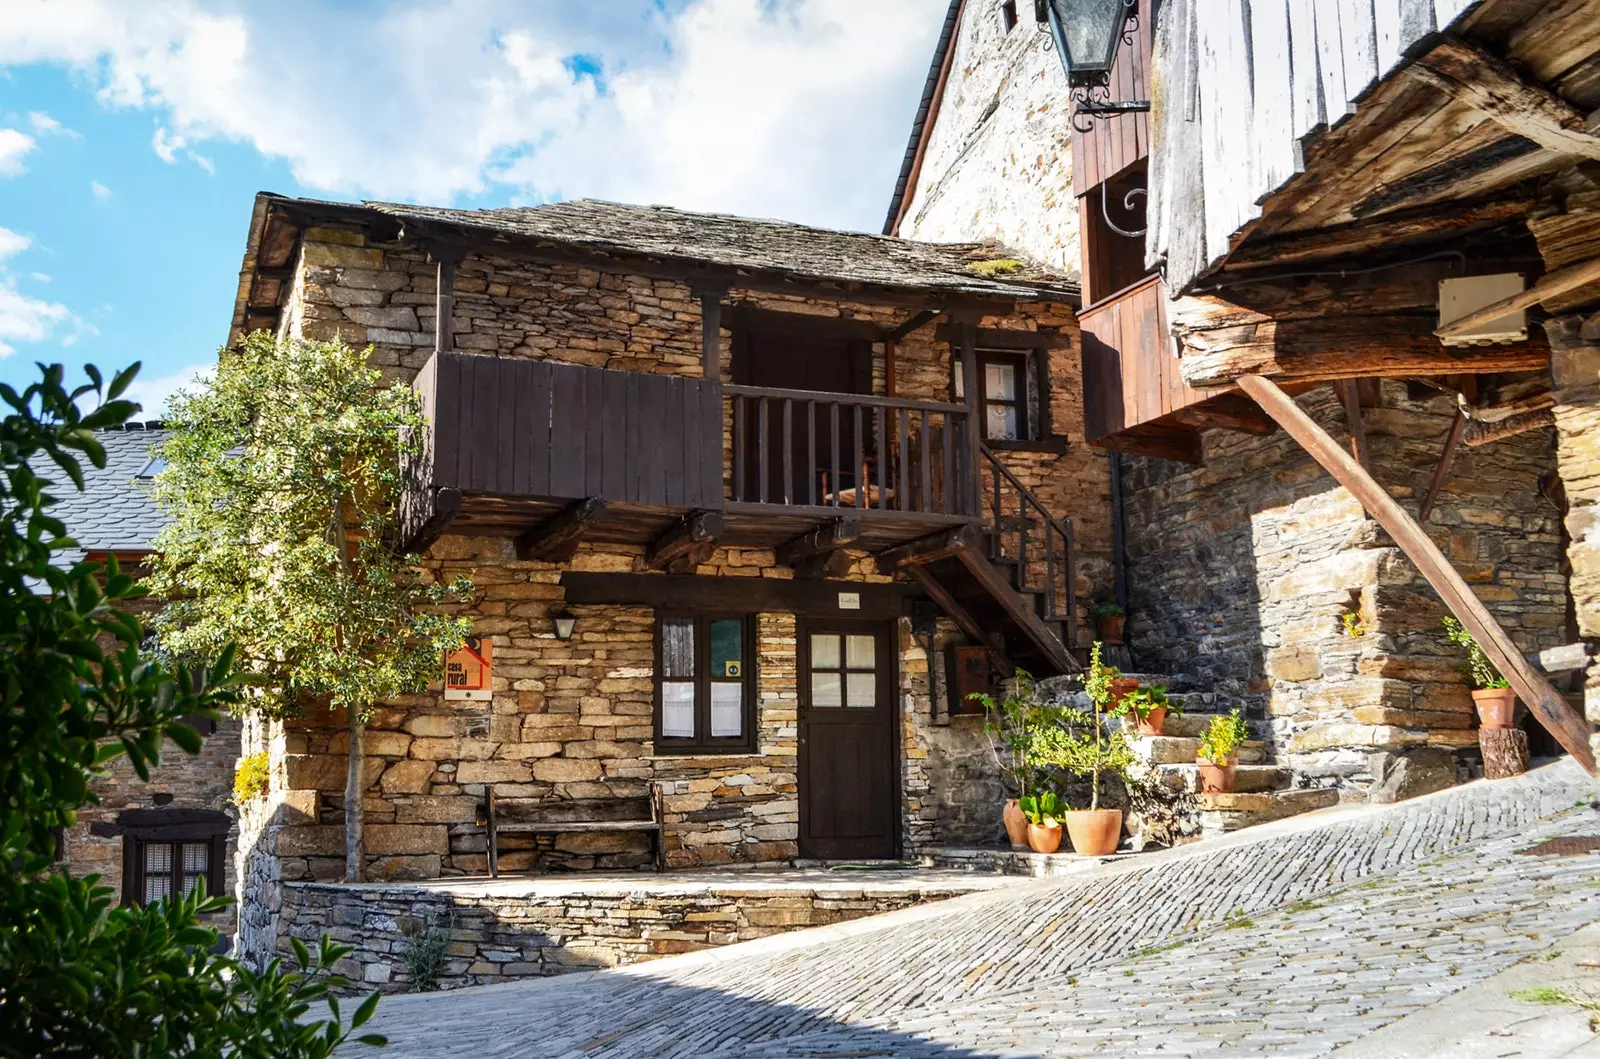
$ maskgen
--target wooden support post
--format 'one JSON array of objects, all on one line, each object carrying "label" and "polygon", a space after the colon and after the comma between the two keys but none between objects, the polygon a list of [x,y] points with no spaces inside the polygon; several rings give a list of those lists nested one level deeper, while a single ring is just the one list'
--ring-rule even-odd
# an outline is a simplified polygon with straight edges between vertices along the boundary
[{"label": "wooden support post", "polygon": [[964,440],[963,462],[964,496],[968,498],[965,514],[976,514],[981,507],[979,477],[981,443],[984,433],[984,425],[981,420],[980,394],[983,381],[979,374],[976,352],[976,326],[968,321],[957,324],[964,397],[967,413],[965,417],[967,436]]},{"label": "wooden support post", "polygon": [[720,288],[705,288],[698,291],[702,316],[702,372],[704,378],[715,381],[720,379],[721,334],[721,300],[727,291]]},{"label": "wooden support post", "polygon": [[606,511],[606,504],[598,498],[591,497],[576,502],[523,533],[514,543],[518,558],[524,561],[539,561],[561,562],[570,560],[575,555],[581,536]]},{"label": "wooden support post", "polygon": [[780,545],[775,552],[775,560],[780,564],[793,567],[797,576],[808,577],[830,576],[833,572],[833,559],[843,554],[843,549],[860,538],[861,522],[860,516],[844,516]]},{"label": "wooden support post", "polygon": [[454,285],[456,268],[463,256],[461,249],[454,246],[434,244],[428,247],[428,255],[436,264],[436,299],[435,348],[439,351],[454,351],[453,315],[455,302]]},{"label": "wooden support post", "polygon": [[1370,471],[1369,461],[1357,379],[1341,380],[1337,385],[1341,392],[1351,438],[1352,453],[1363,468]]},{"label": "wooden support post", "polygon": [[1318,463],[1355,496],[1404,551],[1454,615],[1466,627],[1521,698],[1559,742],[1590,774],[1595,774],[1595,762],[1589,741],[1592,727],[1568,705],[1559,693],[1531,666],[1483,604],[1417,522],[1274,382],[1251,374],[1238,379],[1239,386],[1262,406]]},{"label": "wooden support post", "polygon": [[1446,479],[1460,442],[1467,422],[1464,412],[1458,409],[1446,439],[1439,463],[1436,468],[1427,493],[1418,513],[1418,520],[1424,522],[1428,520]]},{"label": "wooden support post", "polygon": [[648,546],[645,558],[647,567],[675,573],[690,573],[710,556],[725,528],[723,514],[713,511],[696,511],[690,513]]},{"label": "wooden support post", "polygon": [[1483,762],[1485,779],[1507,779],[1526,772],[1529,749],[1527,734],[1518,728],[1484,728],[1479,730],[1479,742]]}]

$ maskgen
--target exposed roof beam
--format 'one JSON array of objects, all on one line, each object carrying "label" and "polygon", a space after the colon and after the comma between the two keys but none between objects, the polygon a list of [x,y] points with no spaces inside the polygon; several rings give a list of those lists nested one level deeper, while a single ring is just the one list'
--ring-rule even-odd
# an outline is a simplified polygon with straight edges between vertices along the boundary
[{"label": "exposed roof beam", "polygon": [[663,569],[673,573],[689,573],[709,558],[725,528],[723,515],[713,511],[695,511],[690,513],[650,544],[645,555],[646,565],[653,569]]},{"label": "exposed roof beam", "polygon": [[1472,43],[1451,36],[1407,68],[1409,75],[1483,114],[1501,126],[1554,152],[1600,160],[1600,141],[1579,112],[1543,86],[1524,79],[1512,66]]},{"label": "exposed roof beam", "polygon": [[598,498],[591,497],[572,504],[523,533],[515,542],[517,557],[524,561],[538,560],[556,562],[570,560],[576,552],[581,537],[606,510],[606,504]]}]

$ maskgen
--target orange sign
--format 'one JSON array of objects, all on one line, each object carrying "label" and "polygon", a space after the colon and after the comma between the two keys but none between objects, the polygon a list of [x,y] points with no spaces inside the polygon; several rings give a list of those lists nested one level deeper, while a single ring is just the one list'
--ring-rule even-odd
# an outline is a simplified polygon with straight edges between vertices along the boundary
[{"label": "orange sign", "polygon": [[467,637],[463,647],[447,654],[445,661],[445,684],[444,697],[446,701],[488,701],[492,699],[492,641],[486,637]]}]

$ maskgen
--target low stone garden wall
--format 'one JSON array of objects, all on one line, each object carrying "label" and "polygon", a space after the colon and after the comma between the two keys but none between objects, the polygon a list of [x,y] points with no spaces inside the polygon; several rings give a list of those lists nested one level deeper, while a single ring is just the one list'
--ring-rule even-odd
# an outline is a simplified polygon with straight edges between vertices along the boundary
[{"label": "low stone garden wall", "polygon": [[664,884],[642,877],[636,889],[542,883],[524,894],[506,893],[504,884],[469,887],[287,883],[282,888],[280,950],[288,954],[291,937],[313,944],[323,935],[355,948],[338,969],[353,981],[388,992],[408,991],[407,950],[429,929],[448,930],[449,938],[436,983],[446,989],[610,967],[884,913],[991,887],[1000,880],[915,878],[880,884],[813,886],[793,883],[732,885]]}]

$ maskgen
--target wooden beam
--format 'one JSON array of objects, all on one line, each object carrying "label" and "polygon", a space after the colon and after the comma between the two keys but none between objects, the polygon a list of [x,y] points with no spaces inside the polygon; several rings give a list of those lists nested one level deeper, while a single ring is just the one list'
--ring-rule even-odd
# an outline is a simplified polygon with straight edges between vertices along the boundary
[{"label": "wooden beam", "polygon": [[861,520],[859,516],[843,516],[780,545],[775,551],[775,562],[795,569],[797,576],[815,577],[824,575],[831,570],[830,561],[852,543],[858,540],[861,534]]},{"label": "wooden beam", "polygon": [[1090,440],[1091,446],[1104,450],[1136,455],[1148,456],[1196,465],[1203,461],[1203,453],[1200,435],[1192,430],[1164,426],[1158,423],[1149,423],[1133,428]]},{"label": "wooden beam", "polygon": [[1198,429],[1227,429],[1265,437],[1277,431],[1277,424],[1256,409],[1235,405],[1213,405],[1210,400],[1171,412],[1171,418],[1181,424]]},{"label": "wooden beam", "polygon": [[977,328],[973,322],[960,322],[955,325],[959,339],[955,348],[959,350],[964,400],[966,409],[963,450],[959,459],[956,486],[958,497],[970,500],[959,509],[974,513],[978,510],[980,490],[979,482],[980,454],[984,428],[980,407],[980,398],[984,381],[979,371],[976,349]]},{"label": "wooden beam", "polygon": [[463,256],[461,249],[455,244],[426,244],[428,258],[436,264],[435,333],[435,351],[454,351],[453,315],[455,303],[454,286],[456,268]]},{"label": "wooden beam", "polygon": [[936,308],[920,310],[884,335],[884,340],[888,342],[896,342],[924,326],[940,315],[940,310]]},{"label": "wooden beam", "polygon": [[1518,694],[1562,746],[1592,775],[1596,767],[1590,744],[1591,726],[1537,673],[1445,556],[1404,508],[1271,380],[1249,374],[1238,380],[1240,387],[1260,404],[1325,469],[1354,495],[1409,557],[1455,617],[1463,623]]},{"label": "wooden beam", "polygon": [[1242,375],[1267,375],[1290,381],[1329,381],[1348,378],[1498,373],[1538,370],[1548,367],[1549,345],[1541,336],[1511,345],[1469,349],[1445,347],[1431,330],[1435,322],[1415,313],[1389,316],[1341,316],[1334,314],[1313,319],[1269,320],[1190,330],[1182,335],[1181,371],[1190,386],[1211,387],[1233,382]]},{"label": "wooden beam", "polygon": [[893,573],[903,566],[922,565],[953,556],[963,549],[977,547],[977,537],[975,529],[969,524],[955,528],[943,530],[878,552],[875,557],[880,573]]},{"label": "wooden beam", "polygon": [[717,380],[721,379],[721,301],[727,292],[721,288],[702,288],[697,291],[701,305],[702,327],[702,374],[704,379]]},{"label": "wooden beam", "polygon": [[[567,605],[600,604],[737,613],[783,612],[808,615],[876,619],[898,618],[904,614],[906,600],[921,596],[919,588],[911,582],[872,583],[859,581],[786,579],[649,573],[597,573],[564,571],[560,580]],[[839,595],[852,595],[858,607],[841,608]]]},{"label": "wooden beam", "polygon": [[1351,438],[1352,453],[1363,469],[1370,470],[1358,382],[1355,378],[1338,382],[1336,387],[1340,392],[1343,402]]},{"label": "wooden beam", "polygon": [[404,554],[423,554],[446,530],[460,512],[462,504],[462,496],[458,489],[451,487],[442,487],[433,491],[428,512],[422,522],[400,544],[399,551]]},{"label": "wooden beam", "polygon": [[1469,447],[1477,447],[1499,440],[1531,431],[1555,426],[1554,412],[1549,407],[1515,414],[1492,421],[1483,421],[1475,418],[1470,420],[1462,436],[1462,442]]},{"label": "wooden beam", "polygon": [[1420,522],[1428,521],[1447,476],[1464,432],[1468,419],[1462,410],[1458,408],[1446,438],[1439,462],[1436,468],[1425,497],[1419,509],[1418,518]]},{"label": "wooden beam", "polygon": [[1506,129],[1558,153],[1600,160],[1600,139],[1590,131],[1583,115],[1543,86],[1529,81],[1503,60],[1460,38],[1448,37],[1405,70],[1409,76],[1482,113]]},{"label": "wooden beam", "polygon": [[536,560],[554,562],[568,561],[575,555],[580,538],[606,510],[607,504],[598,498],[591,497],[574,503],[523,533],[514,543],[518,558],[524,561]]},{"label": "wooden beam", "polygon": [[968,573],[1060,674],[1071,673],[1082,669],[1077,660],[1017,590],[977,548],[971,545],[962,547],[955,553]]},{"label": "wooden beam", "polygon": [[651,569],[666,570],[673,573],[689,573],[709,558],[725,529],[723,514],[713,511],[694,511],[687,515],[648,546],[645,557],[646,566]]},{"label": "wooden beam", "polygon": [[947,589],[925,569],[920,566],[909,566],[906,571],[923,589],[970,638],[985,648],[990,657],[1000,668],[1000,673],[1009,674],[1015,672],[1015,667],[995,639]]},{"label": "wooden beam", "polygon": [[1589,283],[1600,282],[1600,257],[1550,272],[1523,291],[1499,300],[1438,328],[1434,333],[1441,338],[1452,337],[1511,313],[1539,304],[1548,299]]}]

